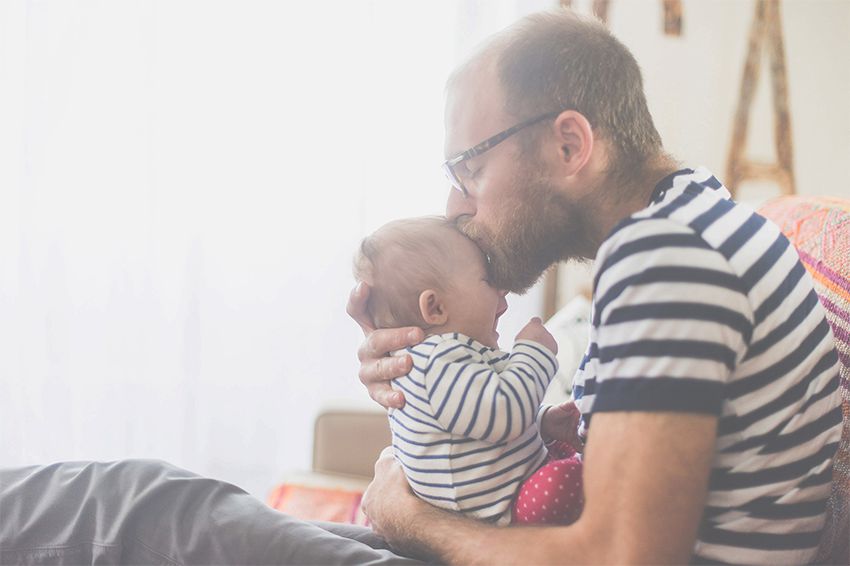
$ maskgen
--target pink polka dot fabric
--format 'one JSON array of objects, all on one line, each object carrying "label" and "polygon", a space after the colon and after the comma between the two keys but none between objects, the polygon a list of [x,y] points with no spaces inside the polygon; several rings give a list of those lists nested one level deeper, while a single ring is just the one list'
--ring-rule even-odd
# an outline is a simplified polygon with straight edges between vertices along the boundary
[{"label": "pink polka dot fabric", "polygon": [[555,524],[566,525],[578,520],[584,505],[582,474],[582,463],[579,457],[571,447],[565,443],[556,443],[549,447],[549,457],[543,465],[522,484],[514,504],[512,523],[517,524]]}]

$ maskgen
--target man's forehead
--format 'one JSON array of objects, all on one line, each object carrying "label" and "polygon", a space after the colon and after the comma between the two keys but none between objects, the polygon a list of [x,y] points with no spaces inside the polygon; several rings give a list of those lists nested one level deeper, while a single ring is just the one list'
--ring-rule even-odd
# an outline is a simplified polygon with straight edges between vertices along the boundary
[{"label": "man's forehead", "polygon": [[478,65],[465,68],[462,75],[454,77],[446,93],[445,122],[445,139],[444,148],[447,159],[465,150],[505,128],[500,127],[506,120],[501,86],[492,66]]}]

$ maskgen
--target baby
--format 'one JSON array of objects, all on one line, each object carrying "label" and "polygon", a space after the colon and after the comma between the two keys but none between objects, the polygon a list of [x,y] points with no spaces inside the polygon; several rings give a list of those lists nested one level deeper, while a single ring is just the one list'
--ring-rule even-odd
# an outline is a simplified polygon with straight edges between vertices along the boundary
[{"label": "baby", "polygon": [[519,332],[511,353],[498,350],[497,320],[508,308],[503,293],[489,284],[486,260],[479,248],[444,217],[425,217],[393,221],[363,240],[354,265],[355,278],[370,285],[369,312],[377,329],[417,325],[425,330],[426,341],[407,350],[414,362],[411,373],[392,382],[405,396],[406,406],[389,412],[395,458],[401,463],[413,492],[430,504],[498,524],[537,522],[570,523],[579,516],[583,502],[579,459],[569,447],[559,442],[547,448],[538,431],[537,412],[546,389],[557,369],[557,343],[536,317]]}]

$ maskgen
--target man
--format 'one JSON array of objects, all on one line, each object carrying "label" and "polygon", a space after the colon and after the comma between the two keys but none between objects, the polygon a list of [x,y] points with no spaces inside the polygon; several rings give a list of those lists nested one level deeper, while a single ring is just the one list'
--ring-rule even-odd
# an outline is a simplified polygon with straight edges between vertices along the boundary
[{"label": "man", "polygon": [[[812,559],[824,516],[831,462],[839,436],[836,356],[822,310],[794,250],[772,224],[731,201],[722,185],[705,170],[680,170],[664,152],[646,107],[638,67],[627,50],[598,25],[565,14],[528,17],[499,36],[451,78],[447,110],[446,165],[454,186],[447,213],[490,254],[494,283],[517,292],[529,287],[550,263],[573,257],[597,258],[591,343],[575,385],[586,431],[584,513],[568,527],[498,528],[433,508],[414,497],[389,452],[381,457],[363,503],[375,529],[397,551],[451,563],[681,563],[699,561],[803,563]],[[390,552],[384,541],[357,527],[306,524],[274,511],[235,487],[154,461],[128,461],[111,464],[74,463],[0,471],[0,563],[327,564],[414,563]],[[421,329],[372,330],[364,315],[369,289],[354,291],[348,309],[369,334],[361,349],[361,377],[373,398],[387,407],[404,403],[388,382],[409,369],[411,360],[383,355],[423,339]]]},{"label": "man", "polygon": [[[564,14],[532,15],[498,36],[450,79],[446,115],[446,169],[454,187],[446,214],[490,256],[494,285],[520,293],[534,283],[550,264],[575,257],[596,258],[591,343],[576,377],[575,394],[583,415],[586,508],[577,523],[566,527],[499,529],[438,510],[414,497],[389,449],[376,465],[376,478],[364,497],[364,508],[375,530],[395,549],[451,563],[684,563],[689,562],[803,563],[813,560],[824,520],[832,460],[840,434],[837,358],[824,314],[795,250],[775,226],[745,207],[735,204],[722,184],[704,169],[680,170],[664,152],[646,106],[638,67],[628,50],[599,25]],[[404,400],[387,381],[405,373],[411,360],[383,355],[422,339],[417,329],[372,330],[365,315],[369,288],[355,289],[348,310],[368,334],[360,353],[361,377],[373,398],[386,407],[400,407]]]}]

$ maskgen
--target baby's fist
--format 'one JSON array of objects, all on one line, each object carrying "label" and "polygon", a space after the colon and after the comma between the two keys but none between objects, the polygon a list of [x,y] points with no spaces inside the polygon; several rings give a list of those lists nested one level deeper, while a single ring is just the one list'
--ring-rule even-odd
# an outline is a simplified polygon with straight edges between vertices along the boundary
[{"label": "baby's fist", "polygon": [[552,335],[543,325],[540,317],[533,317],[516,336],[516,340],[527,340],[536,342],[544,346],[557,355],[558,349],[557,343]]}]

